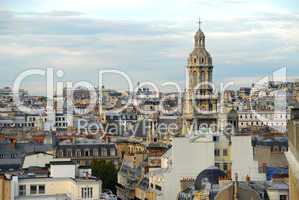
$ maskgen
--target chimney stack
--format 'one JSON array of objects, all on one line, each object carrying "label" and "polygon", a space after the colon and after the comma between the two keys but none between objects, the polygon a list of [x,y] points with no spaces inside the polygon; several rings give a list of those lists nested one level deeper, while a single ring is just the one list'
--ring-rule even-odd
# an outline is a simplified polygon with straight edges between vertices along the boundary
[{"label": "chimney stack", "polygon": [[16,147],[16,138],[11,138],[10,141],[11,146],[14,150]]}]

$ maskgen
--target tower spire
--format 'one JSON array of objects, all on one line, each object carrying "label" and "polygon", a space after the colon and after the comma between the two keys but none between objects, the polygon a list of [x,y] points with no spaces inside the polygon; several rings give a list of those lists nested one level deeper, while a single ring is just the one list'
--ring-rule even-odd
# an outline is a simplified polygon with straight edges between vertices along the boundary
[{"label": "tower spire", "polygon": [[200,30],[201,26],[202,22],[200,16],[199,18],[199,22],[198,20],[199,28]]}]

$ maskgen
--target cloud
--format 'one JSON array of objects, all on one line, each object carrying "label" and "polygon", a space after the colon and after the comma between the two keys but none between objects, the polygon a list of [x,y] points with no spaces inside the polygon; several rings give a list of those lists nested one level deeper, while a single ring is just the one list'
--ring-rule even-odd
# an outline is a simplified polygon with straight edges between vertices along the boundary
[{"label": "cloud", "polygon": [[[193,19],[186,17],[179,20],[127,20],[106,19],[90,16],[85,13],[70,11],[26,12],[0,11],[0,73],[9,75],[5,79],[12,79],[23,70],[30,68],[52,66],[56,68],[65,70],[68,79],[96,78],[97,69],[116,67],[132,75],[135,80],[144,80],[153,79],[161,81],[169,78],[180,82],[184,80],[186,60],[193,47],[193,36],[196,29]],[[215,78],[223,80],[229,76],[238,77],[250,72],[250,79],[261,73],[266,73],[274,67],[285,65],[289,66],[293,72],[299,63],[297,55],[299,44],[298,36],[299,32],[298,13],[281,13],[278,19],[273,12],[261,12],[254,16],[222,18],[217,19],[211,18],[205,20],[203,28],[205,32],[207,41],[207,47],[213,57]],[[243,3],[233,1],[232,4]],[[9,65],[9,69],[3,68]]]},{"label": "cloud", "polygon": [[76,17],[84,15],[84,13],[82,12],[73,11],[61,10],[52,10],[54,11],[44,12],[18,12],[17,14],[18,16],[29,17],[40,17],[38,16],[47,17]]}]

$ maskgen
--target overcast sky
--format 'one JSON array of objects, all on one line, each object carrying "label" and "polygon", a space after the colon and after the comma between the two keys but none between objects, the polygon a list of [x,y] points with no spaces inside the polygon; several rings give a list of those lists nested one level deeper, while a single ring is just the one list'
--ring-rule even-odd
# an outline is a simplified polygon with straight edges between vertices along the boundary
[{"label": "overcast sky", "polygon": [[[165,81],[174,81],[183,85],[185,81],[185,70],[187,58],[193,47],[193,37],[198,27],[198,21],[199,15],[203,22],[201,27],[206,36],[206,46],[213,58],[214,72],[214,81],[218,83],[234,80],[237,85],[246,85],[251,83],[259,77],[270,74],[281,67],[287,67],[288,75],[292,78],[299,77],[299,5],[297,0],[196,0],[42,0],[0,0],[0,86],[10,86],[17,75],[27,69],[53,67],[64,71],[64,81],[96,81],[98,69],[119,69],[127,73],[135,81],[154,81],[159,84]],[[39,87],[43,81],[39,78],[29,78],[26,86],[36,93],[44,89]],[[114,80],[107,83],[107,87],[117,87],[124,82]]]}]

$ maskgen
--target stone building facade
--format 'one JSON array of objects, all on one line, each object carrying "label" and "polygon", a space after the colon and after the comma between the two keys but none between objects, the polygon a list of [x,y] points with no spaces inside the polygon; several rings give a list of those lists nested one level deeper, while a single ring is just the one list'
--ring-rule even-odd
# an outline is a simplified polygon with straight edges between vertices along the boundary
[{"label": "stone building facade", "polygon": [[290,199],[299,199],[299,110],[298,108],[291,110],[291,119],[288,123],[288,132],[289,150],[286,154],[289,166],[289,191]]},{"label": "stone building facade", "polygon": [[56,157],[59,158],[69,158],[73,161],[82,166],[91,166],[93,160],[103,160],[110,161],[116,166],[120,165],[119,164],[119,159],[116,145],[112,143],[103,143],[90,141],[86,142],[78,142],[78,141],[74,143],[61,143],[57,145],[56,152]]}]

